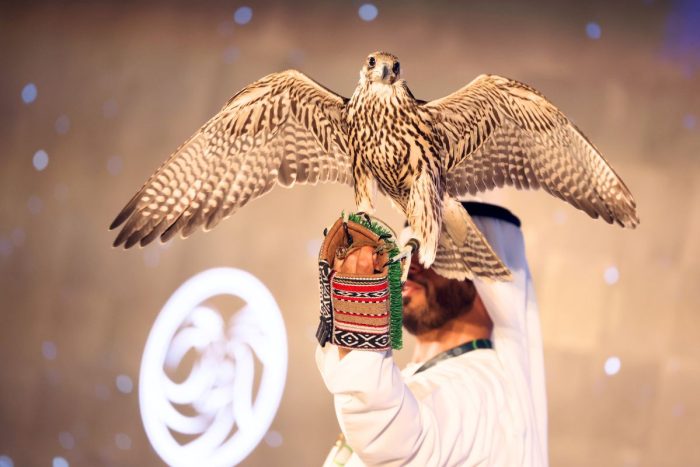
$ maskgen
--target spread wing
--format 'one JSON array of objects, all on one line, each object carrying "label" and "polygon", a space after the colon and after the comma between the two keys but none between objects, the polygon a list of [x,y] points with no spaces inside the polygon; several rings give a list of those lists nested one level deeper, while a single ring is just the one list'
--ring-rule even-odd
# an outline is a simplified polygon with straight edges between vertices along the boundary
[{"label": "spread wing", "polygon": [[424,105],[432,114],[440,144],[444,150],[447,191],[452,196],[462,196],[508,185],[518,188],[540,188],[584,211],[594,218],[601,217],[610,224],[614,222],[627,227],[635,227],[639,221],[633,196],[620,178],[595,147],[556,107],[537,91],[522,83],[495,75],[481,75],[466,86],[452,94]]},{"label": "spread wing", "polygon": [[251,200],[265,194],[278,183],[285,186],[301,183],[334,182],[352,184],[352,172],[346,137],[341,124],[341,114],[347,100],[318,84],[300,72],[292,70],[269,75],[246,87],[230,99],[220,112],[171,155],[134,196],[113,221],[110,230],[124,224],[113,245],[128,248],[138,243],[145,246],[159,236],[165,242],[179,231],[184,238],[201,226],[208,230]]}]

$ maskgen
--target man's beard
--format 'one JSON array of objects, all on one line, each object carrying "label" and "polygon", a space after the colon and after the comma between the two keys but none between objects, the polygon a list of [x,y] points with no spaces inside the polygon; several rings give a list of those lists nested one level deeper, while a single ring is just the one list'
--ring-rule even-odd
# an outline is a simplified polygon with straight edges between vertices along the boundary
[{"label": "man's beard", "polygon": [[403,325],[410,334],[419,335],[442,327],[450,321],[468,312],[472,309],[476,294],[476,290],[472,281],[445,280],[438,284],[432,281],[427,280],[419,275],[409,276],[409,280],[423,286],[427,304],[420,309],[410,307],[410,297],[404,297],[404,310]]}]

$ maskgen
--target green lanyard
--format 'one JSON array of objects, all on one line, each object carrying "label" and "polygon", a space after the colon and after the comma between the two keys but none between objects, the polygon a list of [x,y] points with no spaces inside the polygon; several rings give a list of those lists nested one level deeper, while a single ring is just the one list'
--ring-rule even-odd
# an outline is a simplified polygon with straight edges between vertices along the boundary
[{"label": "green lanyard", "polygon": [[426,370],[432,367],[438,363],[446,359],[464,354],[465,353],[478,349],[490,349],[494,347],[490,339],[476,339],[447,350],[440,353],[426,362],[419,368],[415,371],[414,375]]}]

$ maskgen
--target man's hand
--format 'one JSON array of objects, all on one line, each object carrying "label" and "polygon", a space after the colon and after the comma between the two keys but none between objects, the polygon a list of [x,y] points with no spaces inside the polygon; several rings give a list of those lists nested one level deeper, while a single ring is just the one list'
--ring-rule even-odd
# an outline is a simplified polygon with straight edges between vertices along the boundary
[{"label": "man's hand", "polygon": [[361,274],[373,274],[375,270],[381,268],[382,265],[377,264],[377,254],[371,246],[363,246],[353,251],[343,259],[335,258],[334,260],[333,269],[338,272],[344,273]]},{"label": "man's hand", "polygon": [[[382,265],[377,263],[377,254],[371,246],[363,246],[353,251],[343,259],[335,258],[333,266],[334,270],[341,273],[362,274],[373,274],[376,270],[381,269]],[[339,356],[340,360],[352,350],[339,347]]]}]

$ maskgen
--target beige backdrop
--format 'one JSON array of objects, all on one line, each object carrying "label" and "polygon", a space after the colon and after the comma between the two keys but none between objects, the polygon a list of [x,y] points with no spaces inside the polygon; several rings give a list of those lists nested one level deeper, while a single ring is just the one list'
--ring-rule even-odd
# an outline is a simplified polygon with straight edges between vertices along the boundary
[{"label": "beige backdrop", "polygon": [[[19,466],[49,465],[59,455],[73,466],[161,464],[141,425],[137,393],[140,359],[150,327],[164,302],[185,279],[210,266],[231,266],[249,271],[266,283],[284,312],[289,342],[289,371],[281,407],[271,427],[283,439],[279,448],[262,441],[244,465],[319,465],[338,433],[332,406],[313,362],[318,303],[314,255],[323,229],[343,208],[352,208],[352,192],[348,187],[330,186],[279,189],[252,203],[210,233],[127,252],[110,248],[114,234],[106,230],[114,215],[158,164],[242,86],[267,73],[295,66],[337,92],[350,96],[365,55],[380,48],[398,54],[413,94],[426,100],[441,97],[485,72],[511,76],[535,86],[566,112],[608,158],[638,199],[641,227],[631,232],[596,221],[542,192],[500,191],[488,196],[505,204],[521,217],[541,307],[550,412],[550,458],[554,466],[686,466],[700,463],[700,320],[698,316],[700,257],[700,87],[697,30],[683,33],[699,17],[691,2],[629,1],[617,2],[438,2],[378,3],[379,17],[366,23],[356,15],[360,2],[253,4],[253,20],[243,27],[232,22],[237,3],[78,4],[38,3],[8,8],[0,17],[1,58],[0,105],[0,452]],[[29,81],[37,84],[38,98],[29,105],[22,103],[21,90]],[[47,169],[35,171],[31,158],[41,148],[50,156]],[[619,374],[607,376],[603,364],[613,355],[622,361]],[[378,212],[398,227],[402,219],[383,201]],[[128,375],[135,387],[125,394],[114,385],[117,375]],[[585,26],[595,20],[603,30],[599,40],[587,38]],[[603,275],[613,267],[620,273],[617,283],[607,284]],[[411,345],[397,357],[406,362]]]}]

